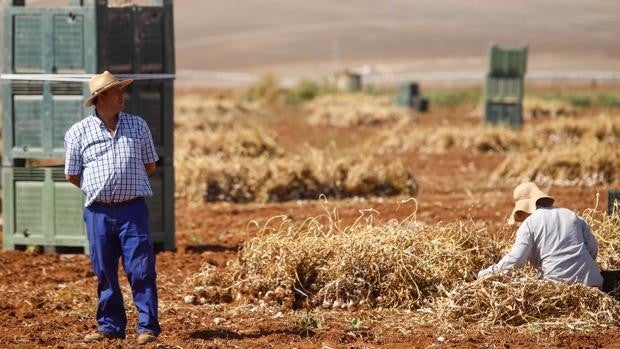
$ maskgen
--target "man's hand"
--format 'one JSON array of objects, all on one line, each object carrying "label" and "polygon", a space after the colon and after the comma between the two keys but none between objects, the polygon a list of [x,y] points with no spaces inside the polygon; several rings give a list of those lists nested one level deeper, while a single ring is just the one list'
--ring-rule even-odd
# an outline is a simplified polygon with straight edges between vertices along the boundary
[{"label": "man's hand", "polygon": [[80,179],[81,175],[66,175],[66,180],[75,185],[76,187],[80,188]]},{"label": "man's hand", "polygon": [[148,176],[149,176],[154,172],[156,168],[156,164],[154,163],[147,163],[149,164],[145,164],[145,168],[147,175]]}]

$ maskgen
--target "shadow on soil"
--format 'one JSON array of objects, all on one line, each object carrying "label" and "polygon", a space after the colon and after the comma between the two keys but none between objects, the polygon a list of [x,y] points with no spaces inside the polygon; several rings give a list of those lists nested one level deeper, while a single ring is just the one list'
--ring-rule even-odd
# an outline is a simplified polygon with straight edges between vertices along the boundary
[{"label": "shadow on soil", "polygon": [[238,252],[241,246],[227,246],[219,245],[205,244],[203,245],[189,245],[185,247],[185,251],[191,253],[195,253],[200,254],[204,252],[213,252],[217,253],[228,252]]},{"label": "shadow on soil", "polygon": [[219,330],[202,330],[193,332],[189,335],[191,339],[200,339],[207,340],[220,339],[233,340],[254,339],[275,334],[299,336],[300,337],[312,337],[315,333],[312,331],[306,331],[302,329],[263,329],[256,331],[240,333],[224,329]]}]

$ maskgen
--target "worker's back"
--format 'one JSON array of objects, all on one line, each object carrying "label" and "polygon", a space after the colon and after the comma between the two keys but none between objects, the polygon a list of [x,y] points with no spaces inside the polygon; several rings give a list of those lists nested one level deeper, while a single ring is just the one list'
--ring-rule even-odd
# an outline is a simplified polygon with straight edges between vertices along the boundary
[{"label": "worker's back", "polygon": [[579,282],[589,286],[601,287],[603,280],[595,261],[598,249],[597,243],[587,223],[580,217],[570,210],[564,208],[548,207],[540,207],[522,223],[530,233],[533,240],[533,247],[530,259],[539,270],[543,278],[568,282]]}]

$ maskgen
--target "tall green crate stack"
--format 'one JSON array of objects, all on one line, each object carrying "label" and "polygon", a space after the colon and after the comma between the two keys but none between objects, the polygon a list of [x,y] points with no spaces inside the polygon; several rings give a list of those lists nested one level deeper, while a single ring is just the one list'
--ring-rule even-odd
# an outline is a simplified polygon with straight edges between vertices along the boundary
[{"label": "tall green crate stack", "polygon": [[[129,74],[175,74],[172,0],[152,0],[149,6],[110,7],[107,0],[71,0],[66,7],[30,7],[23,0],[4,1],[3,54],[2,74],[32,74],[32,79],[4,79],[1,84],[3,125],[2,178],[4,235],[3,240],[5,250],[31,245],[40,245],[53,248],[62,247],[88,247],[83,219],[83,193],[64,179],[64,135],[70,126],[90,113],[82,104],[89,94],[87,82],[66,81],[67,74],[95,74],[107,69],[116,75]],[[150,218],[153,241],[160,249],[175,250],[174,223],[173,110],[173,79],[139,79],[127,88],[126,111],[143,117],[149,125],[160,159],[157,170],[150,178],[155,196],[146,199],[151,212]]]},{"label": "tall green crate stack", "polygon": [[527,56],[527,47],[517,48],[501,48],[496,45],[492,45],[489,49],[489,66],[485,81],[485,105],[484,120],[488,123],[496,125],[502,124],[513,128],[517,128],[521,127],[523,121],[522,112],[522,103],[524,92],[524,78],[526,70]]}]

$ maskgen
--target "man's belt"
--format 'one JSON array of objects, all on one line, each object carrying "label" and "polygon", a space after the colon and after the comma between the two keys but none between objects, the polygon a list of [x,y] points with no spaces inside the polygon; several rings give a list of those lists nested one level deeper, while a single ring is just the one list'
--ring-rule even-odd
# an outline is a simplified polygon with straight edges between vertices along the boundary
[{"label": "man's belt", "polygon": [[94,203],[98,205],[109,207],[118,207],[126,205],[134,202],[139,201],[144,199],[144,197],[136,197],[131,199],[123,201],[117,202],[107,202],[95,200]]}]

